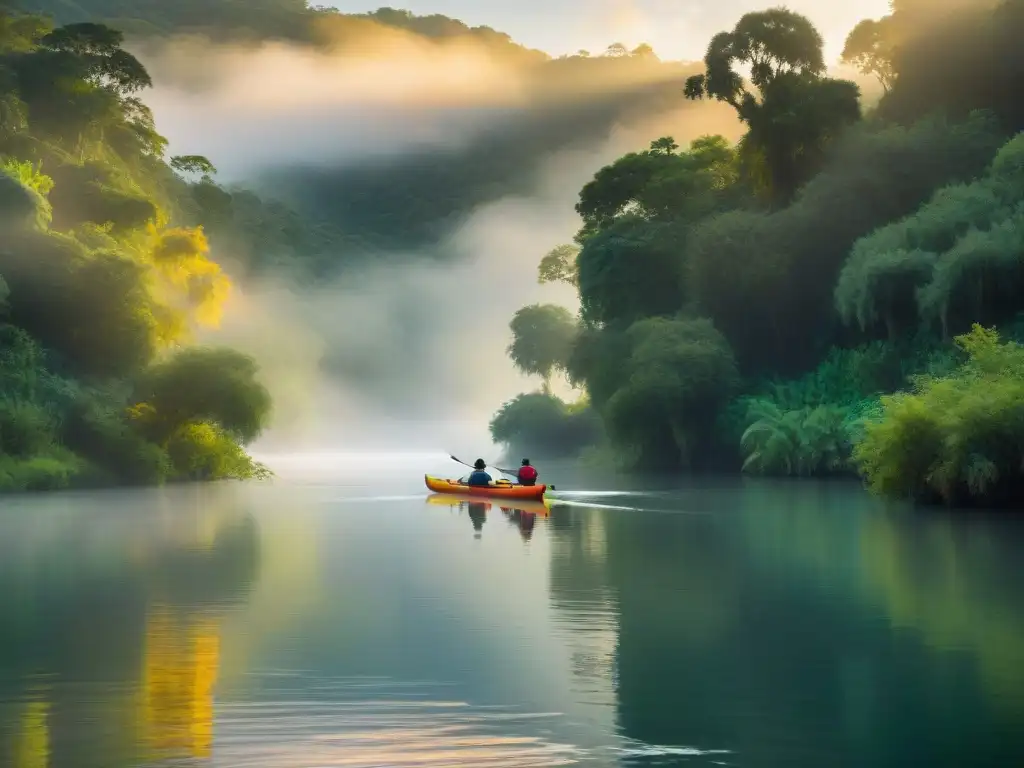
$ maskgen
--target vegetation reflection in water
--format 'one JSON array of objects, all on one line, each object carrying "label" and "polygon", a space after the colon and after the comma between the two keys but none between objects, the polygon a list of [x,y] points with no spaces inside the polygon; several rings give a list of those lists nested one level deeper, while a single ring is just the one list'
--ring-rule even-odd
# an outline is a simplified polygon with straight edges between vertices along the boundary
[{"label": "vegetation reflection in water", "polygon": [[0,526],[19,541],[20,549],[0,565],[0,610],[5,616],[0,694],[0,756],[12,766],[128,766],[156,760],[210,758],[213,746],[214,688],[220,664],[221,621],[245,596],[259,568],[258,530],[255,521],[222,493],[179,489],[173,493],[129,493],[61,498],[57,503],[25,500],[8,504]]},{"label": "vegetation reflection in water", "polygon": [[[543,514],[490,503],[488,510],[393,498],[342,505],[322,490],[215,488],[73,497],[74,515],[38,499],[1,516],[0,603],[5,625],[0,665],[0,762],[18,768],[168,765],[329,766],[679,766],[683,765],[794,766],[1008,765],[1024,755],[1014,735],[1024,721],[1023,612],[1014,579],[1024,530],[1012,520],[913,514],[872,504],[854,486],[759,482],[596,497],[658,512],[587,507],[587,494]],[[82,536],[82,518],[98,535]]]}]

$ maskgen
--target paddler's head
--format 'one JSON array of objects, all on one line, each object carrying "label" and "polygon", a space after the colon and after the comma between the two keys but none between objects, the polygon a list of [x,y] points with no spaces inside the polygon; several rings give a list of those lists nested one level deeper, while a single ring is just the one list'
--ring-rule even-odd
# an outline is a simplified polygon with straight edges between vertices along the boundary
[{"label": "paddler's head", "polygon": [[522,466],[528,466],[530,465],[530,461],[528,458],[524,458],[523,460],[522,458]]},{"label": "paddler's head", "polygon": [[486,463],[483,459],[479,458],[474,462],[474,469],[479,470],[484,470],[486,467]]}]

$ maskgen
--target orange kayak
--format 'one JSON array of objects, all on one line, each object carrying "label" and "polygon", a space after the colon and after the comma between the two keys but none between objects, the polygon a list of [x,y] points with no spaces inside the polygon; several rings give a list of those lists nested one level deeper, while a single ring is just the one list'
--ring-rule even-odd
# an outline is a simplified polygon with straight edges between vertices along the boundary
[{"label": "orange kayak", "polygon": [[465,496],[484,497],[503,499],[541,501],[547,485],[524,486],[505,481],[498,481],[495,485],[483,486],[470,486],[457,480],[445,479],[425,475],[425,481],[428,489],[437,493],[457,494]]}]

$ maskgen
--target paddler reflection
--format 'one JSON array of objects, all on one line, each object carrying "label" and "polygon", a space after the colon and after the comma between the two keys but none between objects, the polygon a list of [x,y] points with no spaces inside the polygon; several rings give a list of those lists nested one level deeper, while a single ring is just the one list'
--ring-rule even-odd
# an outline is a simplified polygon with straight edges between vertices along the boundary
[{"label": "paddler reflection", "polygon": [[532,537],[537,515],[535,511],[528,511],[523,509],[502,507],[502,511],[506,514],[510,522],[516,525],[523,540],[528,542]]},{"label": "paddler reflection", "polygon": [[476,533],[475,535],[478,539],[482,533],[482,528],[486,520],[486,513],[491,504],[479,502],[467,502],[466,504],[471,522]]}]

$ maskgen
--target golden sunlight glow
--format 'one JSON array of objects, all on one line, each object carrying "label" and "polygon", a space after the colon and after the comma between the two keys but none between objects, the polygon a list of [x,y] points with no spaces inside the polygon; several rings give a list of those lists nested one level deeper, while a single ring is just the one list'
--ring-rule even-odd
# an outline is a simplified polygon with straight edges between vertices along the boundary
[{"label": "golden sunlight glow", "polygon": [[14,768],[45,768],[49,767],[50,739],[48,719],[50,706],[46,700],[33,700],[26,703],[21,715],[15,752]]},{"label": "golden sunlight glow", "polygon": [[145,642],[142,694],[142,728],[144,740],[153,751],[163,757],[209,757],[212,752],[213,722],[213,688],[217,678],[220,647],[219,629],[215,619],[202,616],[176,617],[169,606],[156,604],[148,617]]}]

